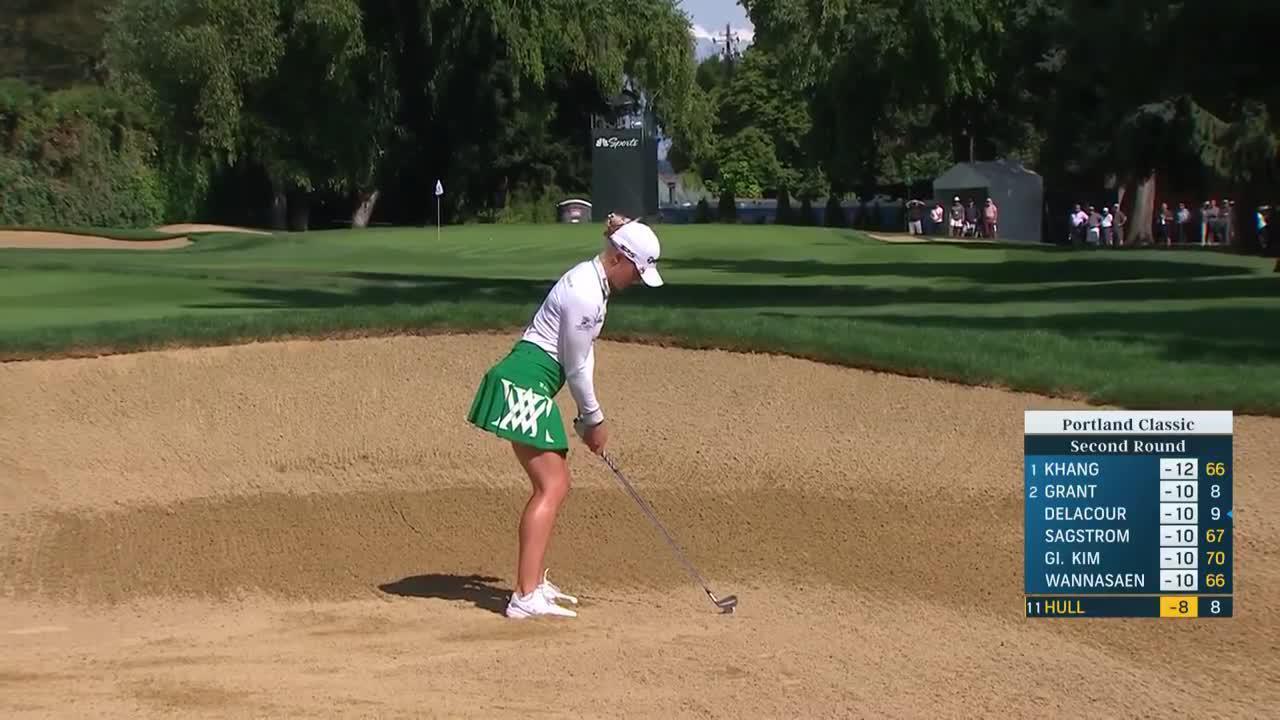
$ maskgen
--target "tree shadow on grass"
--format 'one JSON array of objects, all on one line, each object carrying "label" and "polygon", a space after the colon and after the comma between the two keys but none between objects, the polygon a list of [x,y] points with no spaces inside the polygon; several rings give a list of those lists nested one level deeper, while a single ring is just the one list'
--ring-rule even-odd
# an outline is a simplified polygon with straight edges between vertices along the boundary
[{"label": "tree shadow on grass", "polygon": [[931,238],[926,242],[914,244],[940,246],[965,250],[988,251],[1041,252],[1048,253],[1068,253],[1081,251],[1066,245],[1047,243],[1008,241],[986,242],[972,242],[942,237],[938,238]]},{"label": "tree shadow on grass", "polygon": [[1123,259],[1096,256],[1089,258],[1030,261],[1011,260],[1000,262],[879,262],[872,260],[864,262],[834,262],[815,260],[730,259],[718,258],[673,258],[664,262],[671,268],[739,274],[766,275],[793,279],[815,277],[911,278],[965,280],[981,284],[1089,283],[1232,277],[1256,274],[1246,267],[1190,261],[1168,261],[1145,258]]},{"label": "tree shadow on grass", "polygon": [[[859,308],[915,304],[958,304],[997,305],[1002,303],[1173,300],[1214,300],[1268,298],[1280,296],[1280,276],[1254,275],[1241,277],[1168,278],[1157,280],[1081,283],[1052,287],[1000,288],[998,283],[978,283],[969,287],[948,287],[847,284],[729,284],[711,283],[681,284],[675,278],[659,289],[636,287],[616,297],[626,306],[672,309],[729,309],[745,307]],[[226,287],[223,291],[240,299],[188,304],[192,309],[310,309],[487,301],[532,306],[540,303],[554,281],[507,278],[472,278],[390,273],[348,273],[328,277],[327,287],[294,287],[259,284]]]},{"label": "tree shadow on grass", "polygon": [[848,315],[770,312],[765,315],[796,321],[811,318],[852,322],[864,321],[917,328],[926,327],[950,330],[997,331],[1047,331],[1077,340],[1110,339],[1132,345],[1157,347],[1165,359],[1176,362],[1210,362],[1235,365],[1253,363],[1275,364],[1280,361],[1280,334],[1273,331],[1280,316],[1280,310],[1267,308],[1218,307],[1144,312],[1131,310],[1025,316],[933,315],[870,314]]},{"label": "tree shadow on grass", "polygon": [[405,597],[442,599],[452,601],[466,601],[479,608],[498,614],[504,614],[512,590],[492,584],[498,582],[499,578],[479,575],[426,574],[406,577],[394,582],[380,585],[379,589],[384,593]]}]

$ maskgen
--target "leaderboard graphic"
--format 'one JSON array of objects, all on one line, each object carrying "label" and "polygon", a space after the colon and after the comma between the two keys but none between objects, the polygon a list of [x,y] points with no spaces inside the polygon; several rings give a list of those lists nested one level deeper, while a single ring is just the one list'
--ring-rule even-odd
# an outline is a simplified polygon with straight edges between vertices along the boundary
[{"label": "leaderboard graphic", "polygon": [[1026,618],[1152,617],[1167,618],[1225,618],[1233,616],[1233,511],[1232,507],[1233,417],[1231,411],[1026,411],[1024,421],[1025,544],[1024,553]]}]

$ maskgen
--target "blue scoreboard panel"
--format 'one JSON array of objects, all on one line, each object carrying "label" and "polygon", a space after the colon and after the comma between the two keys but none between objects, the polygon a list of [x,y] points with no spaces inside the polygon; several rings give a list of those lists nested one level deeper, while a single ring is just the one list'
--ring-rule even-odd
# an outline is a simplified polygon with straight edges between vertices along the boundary
[{"label": "blue scoreboard panel", "polygon": [[1026,411],[1024,421],[1025,544],[1024,557],[1026,618],[1136,617],[1185,618],[1224,618],[1233,616],[1233,513],[1232,509],[1233,417],[1231,411]]}]

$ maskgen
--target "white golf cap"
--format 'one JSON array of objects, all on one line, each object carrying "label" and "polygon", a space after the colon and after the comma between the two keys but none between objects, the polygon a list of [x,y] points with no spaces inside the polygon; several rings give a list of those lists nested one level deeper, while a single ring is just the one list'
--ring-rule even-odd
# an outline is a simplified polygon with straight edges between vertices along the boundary
[{"label": "white golf cap", "polygon": [[660,256],[660,242],[650,227],[638,221],[630,221],[619,227],[610,237],[612,243],[628,257],[637,268],[644,283],[651,287],[659,287],[663,285],[663,280],[658,271],[656,264]]}]

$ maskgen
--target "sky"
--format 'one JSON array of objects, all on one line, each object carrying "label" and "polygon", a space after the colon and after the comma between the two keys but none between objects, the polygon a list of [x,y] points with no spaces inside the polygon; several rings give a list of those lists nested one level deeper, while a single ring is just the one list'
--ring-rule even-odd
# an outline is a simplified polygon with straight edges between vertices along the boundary
[{"label": "sky", "polygon": [[691,15],[695,37],[704,37],[723,32],[723,28],[726,22],[745,40],[749,41],[752,35],[750,23],[743,8],[734,0],[681,0],[680,5],[687,15]]}]

